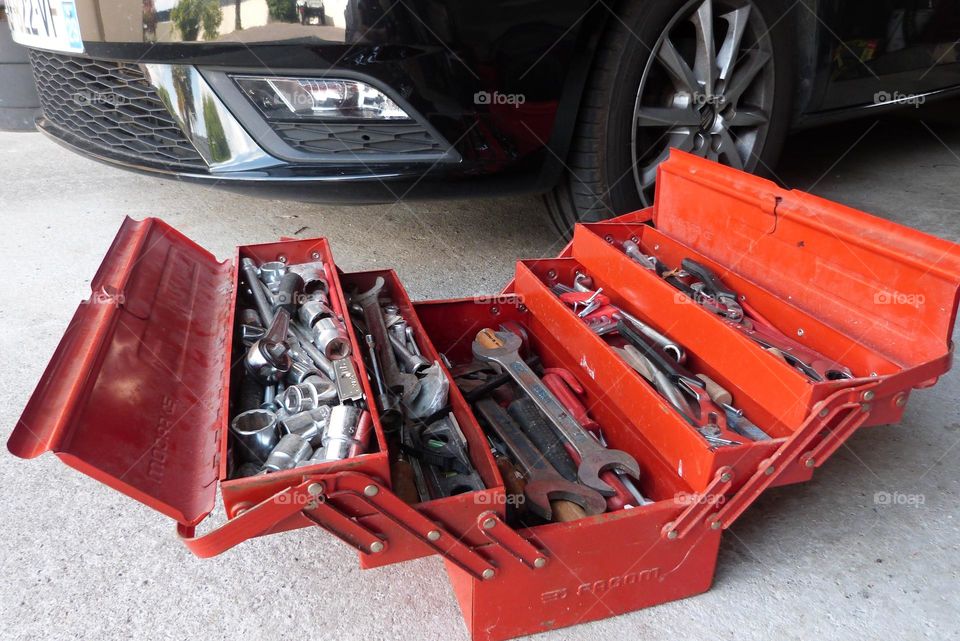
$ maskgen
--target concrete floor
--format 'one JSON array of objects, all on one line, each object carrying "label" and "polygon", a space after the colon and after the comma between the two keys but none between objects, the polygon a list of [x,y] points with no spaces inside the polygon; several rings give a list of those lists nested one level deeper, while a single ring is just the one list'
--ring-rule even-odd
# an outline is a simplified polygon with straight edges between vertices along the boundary
[{"label": "concrete floor", "polygon": [[[0,455],[0,567],[0,639],[339,639],[467,639],[466,632],[438,559],[428,559],[361,573],[353,551],[317,531],[299,531],[248,542],[217,559],[195,560],[177,541],[170,521],[68,468],[50,454],[29,462]],[[542,639],[767,639],[956,638],[960,561],[957,465],[960,461],[960,376],[951,373],[934,389],[915,393],[903,424],[859,433],[808,484],[769,491],[725,536],[714,586],[707,594],[628,615],[545,634]],[[395,266],[415,299],[495,292],[510,278],[515,258],[554,255],[560,248],[535,197],[353,208],[258,200],[128,174],[79,158],[35,134],[0,134],[0,253],[11,267],[0,285],[0,354],[0,435],[5,441],[124,215],[161,217],[223,258],[238,244],[273,240],[282,235],[327,235],[343,269]],[[960,242],[960,133],[954,104],[807,132],[790,140],[777,174],[785,183]],[[874,498],[882,492],[914,497],[913,505],[881,505]]]}]

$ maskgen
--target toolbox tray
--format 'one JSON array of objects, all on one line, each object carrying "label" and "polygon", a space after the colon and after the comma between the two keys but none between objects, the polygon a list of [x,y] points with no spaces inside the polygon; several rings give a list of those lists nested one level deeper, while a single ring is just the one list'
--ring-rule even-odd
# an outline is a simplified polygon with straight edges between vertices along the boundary
[{"label": "toolbox tray", "polygon": [[[660,166],[655,207],[601,223],[579,225],[559,258],[518,262],[515,279],[501,295],[472,299],[411,303],[394,271],[339,273],[325,239],[295,240],[239,247],[233,261],[222,262],[159,220],[125,221],[7,444],[12,453],[29,459],[51,449],[66,463],[173,518],[183,542],[199,557],[216,555],[251,537],[316,524],[358,550],[363,568],[434,554],[442,556],[472,637],[492,641],[601,618],[701,592],[712,582],[720,536],[768,486],[807,480],[858,427],[900,420],[911,389],[932,385],[950,367],[960,279],[960,250],[956,245],[680,152]],[[239,258],[295,262],[323,260],[329,269],[331,306],[347,319],[345,289],[364,289],[382,275],[428,358],[468,359],[476,331],[510,320],[522,321],[543,362],[574,371],[585,389],[587,405],[613,447],[625,450],[641,464],[640,489],[653,503],[568,522],[514,530],[505,523],[505,488],[478,426],[454,384],[450,399],[487,489],[409,506],[390,491],[389,445],[379,421],[356,333],[347,321],[353,359],[374,419],[374,439],[367,455],[256,477],[227,479],[227,429],[236,382],[233,328],[237,302]],[[665,331],[686,347],[694,364],[733,392],[738,404],[772,439],[716,449],[707,443],[549,289],[583,270],[620,306]],[[707,265],[782,332],[852,368],[855,378],[813,383],[624,255],[621,242],[630,239],[671,266],[690,256]],[[202,535],[195,528],[211,511],[219,486],[228,520]]]}]

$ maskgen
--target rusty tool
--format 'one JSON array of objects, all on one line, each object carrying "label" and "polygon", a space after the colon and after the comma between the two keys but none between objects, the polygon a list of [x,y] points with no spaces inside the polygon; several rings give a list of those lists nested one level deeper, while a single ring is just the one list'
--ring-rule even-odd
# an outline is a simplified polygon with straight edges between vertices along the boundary
[{"label": "rusty tool", "polygon": [[479,415],[504,444],[517,464],[522,468],[527,478],[524,493],[530,511],[547,520],[561,520],[580,516],[579,511],[564,503],[571,503],[580,508],[585,516],[603,513],[606,508],[606,502],[600,494],[588,487],[564,479],[551,465],[504,409],[493,400],[486,398],[477,402],[475,406]]},{"label": "rusty tool", "polygon": [[606,496],[614,494],[614,489],[600,478],[599,474],[605,470],[618,469],[637,479],[641,475],[636,459],[623,451],[604,448],[567,412],[563,406],[520,357],[517,351],[521,344],[521,339],[511,332],[495,332],[488,328],[479,332],[472,346],[474,356],[480,360],[497,363],[512,375],[521,388],[532,398],[563,437],[575,448],[581,459],[578,469],[578,479],[586,486]]}]

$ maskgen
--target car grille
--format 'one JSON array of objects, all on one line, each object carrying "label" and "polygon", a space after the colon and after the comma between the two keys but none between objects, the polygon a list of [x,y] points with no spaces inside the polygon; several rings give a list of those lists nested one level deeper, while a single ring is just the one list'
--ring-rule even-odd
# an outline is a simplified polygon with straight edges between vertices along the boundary
[{"label": "car grille", "polygon": [[274,130],[288,144],[301,152],[350,156],[357,154],[409,154],[437,153],[443,150],[438,140],[422,125],[415,123],[380,123],[360,124],[338,123],[272,123]]},{"label": "car grille", "polygon": [[183,133],[138,65],[97,60],[31,49],[30,58],[45,118],[57,128],[99,150],[107,157],[122,157],[137,163],[169,169],[206,169],[207,165]]}]

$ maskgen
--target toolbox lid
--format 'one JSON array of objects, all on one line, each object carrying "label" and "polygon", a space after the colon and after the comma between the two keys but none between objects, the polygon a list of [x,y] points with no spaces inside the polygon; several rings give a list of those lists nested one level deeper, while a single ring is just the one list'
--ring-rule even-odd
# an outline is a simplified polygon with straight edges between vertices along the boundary
[{"label": "toolbox lid", "polygon": [[157,218],[135,221],[126,218],[92,282],[90,298],[80,304],[8,442],[8,449],[17,456],[29,459],[51,449],[63,462],[185,524],[195,524],[213,509],[218,477],[219,436],[226,404],[231,308],[232,268]]},{"label": "toolbox lid", "polygon": [[658,230],[766,289],[900,366],[912,367],[948,353],[956,315],[960,277],[960,249],[958,245],[804,192],[781,189],[772,182],[673,149],[669,159],[659,166],[653,221]]}]

